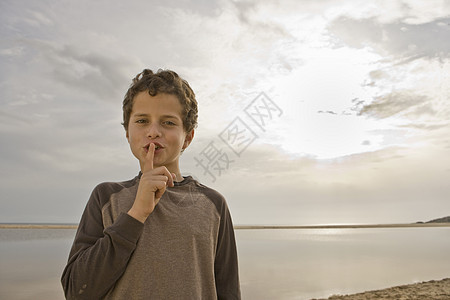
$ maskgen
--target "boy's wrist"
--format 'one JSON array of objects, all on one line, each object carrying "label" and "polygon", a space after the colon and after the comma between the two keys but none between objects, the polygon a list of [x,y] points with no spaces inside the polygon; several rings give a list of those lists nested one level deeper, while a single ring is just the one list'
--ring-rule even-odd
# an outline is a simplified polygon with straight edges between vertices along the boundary
[{"label": "boy's wrist", "polygon": [[142,223],[145,223],[146,219],[148,218],[149,214],[144,214],[138,210],[134,209],[134,207],[133,207],[126,213],[135,219]]}]

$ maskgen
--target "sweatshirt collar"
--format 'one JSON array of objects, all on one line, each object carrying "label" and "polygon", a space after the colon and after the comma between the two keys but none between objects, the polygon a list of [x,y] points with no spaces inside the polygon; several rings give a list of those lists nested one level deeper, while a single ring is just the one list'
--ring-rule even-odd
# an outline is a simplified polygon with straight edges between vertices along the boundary
[{"label": "sweatshirt collar", "polygon": [[[193,180],[192,176],[190,175],[186,176],[182,176],[183,178],[183,180],[181,181],[174,182],[174,185],[177,186],[181,186],[187,184]],[[142,172],[140,171],[137,177],[140,181],[141,175],[142,177]]]}]

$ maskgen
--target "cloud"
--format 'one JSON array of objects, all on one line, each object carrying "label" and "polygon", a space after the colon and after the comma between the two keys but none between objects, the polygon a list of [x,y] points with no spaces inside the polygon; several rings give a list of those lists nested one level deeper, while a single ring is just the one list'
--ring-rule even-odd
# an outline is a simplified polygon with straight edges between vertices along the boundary
[{"label": "cloud", "polygon": [[327,111],[319,111],[316,113],[323,114],[330,114],[337,115],[337,113],[333,111],[329,110]]},{"label": "cloud", "polygon": [[[272,145],[262,145],[258,147],[250,147],[231,165],[229,170],[212,183],[206,175],[200,178],[202,182],[219,190],[225,195],[230,204],[236,224],[300,224],[346,222],[368,223],[387,222],[401,219],[406,222],[412,222],[423,214],[432,215],[432,210],[424,199],[432,199],[435,206],[446,207],[448,184],[439,189],[428,189],[444,184],[448,160],[444,151],[423,151],[441,159],[440,163],[429,161],[428,156],[424,156],[404,147],[391,147],[381,150],[357,154],[330,160],[318,160],[306,157],[295,158],[282,152]],[[385,212],[404,207],[415,207],[407,212],[403,211],[401,217],[396,214],[389,214]],[[254,207],[258,207],[257,212],[249,213]],[[195,173],[202,175],[198,169]]]},{"label": "cloud", "polygon": [[10,57],[18,56],[22,55],[24,51],[24,47],[22,46],[16,46],[14,47],[1,49],[0,51],[0,55],[3,56],[12,56]]},{"label": "cloud", "polygon": [[276,23],[273,19],[261,18],[261,15],[265,16],[265,10],[270,9],[272,5],[266,3],[260,2],[240,1],[232,2],[236,10],[238,19],[242,22],[249,31],[259,34],[263,34],[268,37],[293,37],[285,28],[282,24]]},{"label": "cloud", "polygon": [[31,121],[23,115],[19,115],[14,113],[7,112],[2,109],[1,111],[0,109],[0,127],[1,125],[0,132],[2,132],[5,128],[5,127],[21,125],[26,124],[30,125]]},{"label": "cloud", "polygon": [[132,59],[104,53],[98,53],[91,49],[86,51],[77,46],[71,45],[58,45],[49,42],[38,40],[24,40],[23,43],[28,45],[32,49],[37,51],[36,55],[39,59],[36,64],[45,65],[50,77],[47,78],[63,84],[69,89],[82,90],[93,94],[103,100],[110,101],[118,96],[125,93],[124,88],[131,80],[127,76],[127,71],[131,66],[135,66],[138,64]]},{"label": "cloud", "polygon": [[357,48],[371,47],[380,54],[391,56],[393,59],[403,63],[422,58],[443,60],[450,58],[450,38],[450,17],[436,19],[427,23],[417,24],[409,24],[402,21],[398,21],[390,23],[382,23],[375,18],[365,19],[355,19],[344,17],[339,17],[328,26],[329,31],[342,42],[346,45]]},{"label": "cloud", "polygon": [[359,115],[365,115],[381,119],[390,117],[401,114],[408,115],[413,117],[422,115],[423,114],[429,114],[433,112],[432,108],[429,108],[429,104],[426,102],[430,99],[423,95],[416,95],[412,93],[403,91],[401,92],[393,92],[393,93],[377,97],[369,104],[363,105],[359,111]]},{"label": "cloud", "polygon": [[399,125],[399,127],[408,128],[418,129],[428,131],[432,131],[448,127],[450,124],[450,123],[446,122],[448,123],[434,124],[422,124],[412,123],[401,125]]},{"label": "cloud", "polygon": [[188,11],[201,16],[210,17],[214,17],[221,13],[223,9],[222,5],[222,1],[218,0],[191,0],[183,1],[173,0],[169,0],[159,5],[168,6],[166,7],[176,8],[180,9],[184,11]]},{"label": "cloud", "polygon": [[[282,1],[237,1],[135,1],[125,4],[114,1],[79,1],[69,9],[66,2],[50,0],[46,2],[30,2],[2,1],[0,12],[2,42],[0,52],[1,107],[0,114],[2,144],[0,156],[2,183],[2,219],[8,221],[50,221],[77,222],[92,186],[103,180],[120,181],[137,175],[138,164],[130,152],[121,127],[121,100],[133,76],[143,68],[172,68],[189,81],[199,97],[201,122],[194,142],[182,157],[182,168],[225,194],[239,223],[309,223],[341,221],[381,222],[389,210],[402,217],[405,206],[414,203],[416,210],[408,210],[407,214],[422,214],[425,207],[445,207],[448,193],[440,168],[448,167],[448,143],[446,91],[447,69],[440,60],[446,61],[448,45],[445,9],[434,2],[419,8],[415,2],[392,1],[382,6],[376,1]],[[279,98],[284,114],[277,129],[269,130],[232,164],[229,171],[212,183],[195,164],[193,157],[229,123],[261,90]],[[420,133],[420,141],[433,136],[432,148],[447,147],[444,154],[421,149],[390,147],[402,143],[404,133],[412,140],[411,128]],[[356,152],[340,151],[340,145],[357,145],[357,151],[373,151],[332,160],[321,160],[314,156],[322,147],[336,156]],[[364,133],[367,128],[386,129],[390,120],[402,129]],[[342,111],[349,107],[341,99],[353,99],[351,115]],[[314,146],[310,156],[303,153],[306,144]],[[289,154],[283,152],[283,146],[292,143]],[[362,85],[366,75],[374,84]],[[385,149],[374,152],[380,142]],[[289,117],[299,122],[284,123]],[[427,200],[432,193],[433,205]]]},{"label": "cloud", "polygon": [[32,26],[38,27],[41,26],[47,26],[54,25],[52,20],[50,19],[44,14],[38,11],[28,10],[28,16],[30,17],[25,18],[25,21]]}]

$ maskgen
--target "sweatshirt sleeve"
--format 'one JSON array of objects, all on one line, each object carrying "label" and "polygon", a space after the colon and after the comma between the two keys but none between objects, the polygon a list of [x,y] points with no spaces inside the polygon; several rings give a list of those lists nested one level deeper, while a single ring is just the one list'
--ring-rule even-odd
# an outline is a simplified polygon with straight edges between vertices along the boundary
[{"label": "sweatshirt sleeve", "polygon": [[143,230],[144,225],[132,217],[125,213],[121,213],[114,223],[110,226],[106,228],[103,227],[99,186],[93,192],[83,213],[69,256],[68,262],[63,272],[61,279],[66,299],[100,299],[111,289],[124,272]]},{"label": "sweatshirt sleeve", "polygon": [[238,259],[234,231],[232,221],[226,202],[224,202],[221,211],[220,226],[219,231],[215,262],[215,276],[217,295],[219,300],[236,300],[241,299],[240,284],[239,285]]}]

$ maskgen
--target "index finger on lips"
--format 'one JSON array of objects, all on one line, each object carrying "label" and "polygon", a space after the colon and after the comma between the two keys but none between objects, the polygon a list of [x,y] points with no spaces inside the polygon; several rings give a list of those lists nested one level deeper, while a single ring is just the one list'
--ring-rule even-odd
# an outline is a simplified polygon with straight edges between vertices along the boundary
[{"label": "index finger on lips", "polygon": [[145,161],[144,166],[142,171],[145,172],[152,170],[153,170],[153,163],[155,147],[155,144],[151,143],[150,143],[148,151],[145,157]]}]

